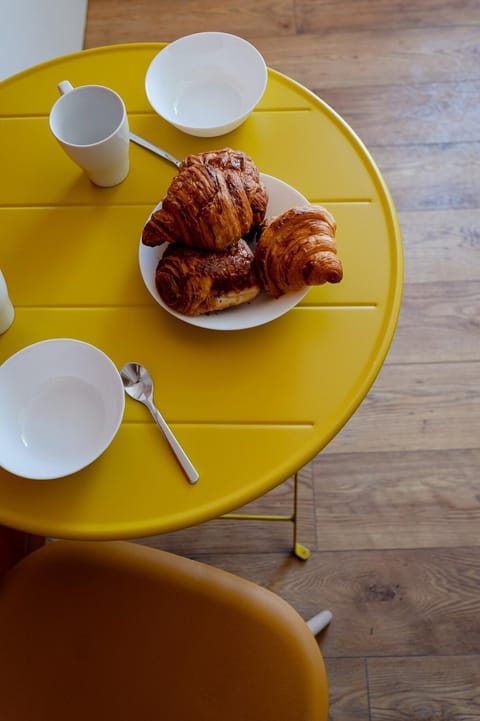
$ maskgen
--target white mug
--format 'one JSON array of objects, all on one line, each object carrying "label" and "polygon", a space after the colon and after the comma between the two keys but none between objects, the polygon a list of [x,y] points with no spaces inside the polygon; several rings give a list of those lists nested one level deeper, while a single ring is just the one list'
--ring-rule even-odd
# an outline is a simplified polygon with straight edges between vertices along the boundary
[{"label": "white mug", "polygon": [[0,334],[4,333],[9,328],[13,321],[15,313],[14,308],[9,298],[8,291],[4,277],[0,269]]},{"label": "white mug", "polygon": [[69,81],[63,81],[57,85],[61,95],[52,108],[50,114],[50,129],[68,156],[82,168],[94,184],[103,187],[110,187],[118,184],[125,179],[129,171],[129,130],[127,113],[124,102],[116,92],[109,88],[99,85],[85,85],[74,88]]}]

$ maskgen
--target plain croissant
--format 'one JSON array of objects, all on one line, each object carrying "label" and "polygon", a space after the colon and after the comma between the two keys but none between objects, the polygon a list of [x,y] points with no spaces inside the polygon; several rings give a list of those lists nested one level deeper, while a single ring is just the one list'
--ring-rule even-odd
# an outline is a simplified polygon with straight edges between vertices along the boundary
[{"label": "plain croissant", "polygon": [[199,250],[176,244],[168,245],[157,266],[155,280],[157,289],[164,302],[174,310],[188,316],[197,316],[208,312],[221,310],[253,300],[262,291],[255,272],[253,253],[245,241],[240,240],[224,251],[211,251]]},{"label": "plain croissant", "polygon": [[337,283],[342,280],[343,274],[342,264],[336,253],[336,243],[335,239],[336,225],[334,218],[326,209],[320,206],[305,205],[293,208],[267,221],[264,225],[255,250],[255,261],[257,273],[264,289],[276,299],[287,292],[297,291],[307,286],[327,283]]},{"label": "plain croissant", "polygon": [[181,167],[187,167],[191,165],[204,165],[217,168],[229,177],[233,174],[240,175],[253,215],[253,229],[258,228],[264,219],[268,201],[267,191],[261,179],[258,168],[254,162],[246,153],[228,148],[220,149],[187,156],[184,160]]},{"label": "plain croissant", "polygon": [[246,154],[228,149],[189,156],[183,161],[167,192],[160,209],[154,212],[143,230],[142,243],[148,246],[156,246],[166,242],[183,244],[190,247],[221,251],[253,230],[264,220],[268,199],[266,190],[256,166]]}]

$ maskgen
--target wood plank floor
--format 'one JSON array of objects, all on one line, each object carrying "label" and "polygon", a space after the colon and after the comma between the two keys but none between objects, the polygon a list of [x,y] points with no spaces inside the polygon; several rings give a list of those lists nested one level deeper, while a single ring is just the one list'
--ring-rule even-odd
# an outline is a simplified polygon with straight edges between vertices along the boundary
[{"label": "wood plank floor", "polygon": [[[166,536],[140,540],[229,569],[276,591],[306,617],[327,606],[334,612],[333,623],[319,638],[331,683],[331,721],[471,721],[480,718],[480,355],[480,6],[477,0],[220,0],[89,0],[85,47],[132,41],[169,41],[193,31],[222,30],[242,35],[254,43],[270,65],[308,86],[342,114],[369,148],[386,179],[398,209],[404,239],[406,268],[404,300],[398,330],[383,370],[361,408],[331,444],[301,472],[300,505],[300,538],[313,552],[306,564],[290,556],[291,528],[286,524],[218,520]],[[292,488],[289,482],[252,506],[257,511],[288,513]]]}]

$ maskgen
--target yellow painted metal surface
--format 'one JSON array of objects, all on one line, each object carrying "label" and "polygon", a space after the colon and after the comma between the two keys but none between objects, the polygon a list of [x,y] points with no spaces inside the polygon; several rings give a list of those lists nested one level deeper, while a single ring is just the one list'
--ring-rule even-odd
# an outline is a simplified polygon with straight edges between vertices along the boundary
[{"label": "yellow painted metal surface", "polygon": [[[187,484],[167,445],[143,407],[128,398],[121,431],[104,455],[84,471],[64,479],[43,482],[21,479],[0,470],[0,523],[56,537],[103,539],[142,536],[191,525],[225,513],[272,489],[321,451],[357,409],[381,368],[395,329],[401,301],[403,270],[401,235],[393,202],[376,164],[355,134],[331,108],[292,80],[272,70],[263,102],[241,128],[222,138],[194,139],[165,124],[150,108],[143,89],[144,72],[162,44],[135,44],[83,51],[39,66],[0,83],[0,262],[16,311],[15,323],[0,339],[0,362],[27,344],[51,337],[74,337],[93,343],[106,352],[119,367],[131,360],[144,362],[156,380],[156,402],[202,475],[196,487]],[[57,96],[56,84],[66,78],[75,85],[92,82],[112,86],[125,100],[132,129],[181,158],[189,153],[227,146],[249,152],[262,171],[278,177],[300,190],[311,202],[324,204],[337,218],[338,251],[345,267],[341,285],[314,287],[294,310],[265,326],[233,332],[221,332],[193,327],[170,316],[147,294],[138,267],[139,240],[144,221],[165,192],[176,168],[141,148],[131,145],[131,173],[120,186],[104,190],[93,186],[60,149],[48,130],[48,113]]]}]

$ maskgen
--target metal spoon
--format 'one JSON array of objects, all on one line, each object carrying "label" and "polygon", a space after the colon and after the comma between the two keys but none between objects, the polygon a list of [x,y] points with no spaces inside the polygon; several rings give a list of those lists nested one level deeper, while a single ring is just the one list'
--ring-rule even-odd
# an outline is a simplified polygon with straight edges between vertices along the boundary
[{"label": "metal spoon", "polygon": [[124,387],[126,393],[135,400],[139,401],[147,407],[170,445],[176,457],[183,469],[190,483],[193,484],[197,482],[199,478],[199,474],[194,467],[183,450],[172,432],[153,402],[153,381],[148,371],[140,364],[133,362],[129,362],[121,369],[120,373]]},{"label": "metal spoon", "polygon": [[178,168],[181,164],[181,161],[163,149],[155,145],[149,141],[134,133],[130,131],[130,140],[135,143],[139,145],[170,162]]}]

